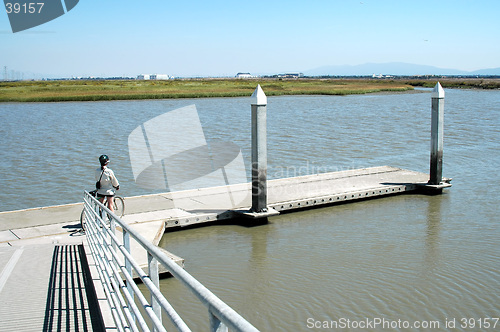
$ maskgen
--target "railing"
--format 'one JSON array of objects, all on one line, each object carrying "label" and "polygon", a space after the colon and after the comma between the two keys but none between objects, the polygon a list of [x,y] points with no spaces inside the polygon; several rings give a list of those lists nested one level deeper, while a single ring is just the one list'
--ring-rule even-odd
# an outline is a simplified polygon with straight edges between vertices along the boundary
[{"label": "railing", "polygon": [[[236,331],[259,331],[226,304],[155,246],[135,231],[97,200],[85,191],[84,196],[84,203],[87,239],[118,331],[150,331],[150,326],[156,331],[166,331],[162,321],[162,311],[166,314],[178,331],[191,331],[160,291],[159,282],[159,264],[163,265],[169,272],[194,294],[207,309],[209,313],[210,332]],[[148,273],[145,273],[131,255],[130,250],[131,236],[146,250],[148,259]],[[149,301],[137,286],[133,275],[134,271],[148,289],[151,295]],[[116,234],[117,225],[123,229],[123,237],[121,241]],[[109,222],[105,221],[105,216],[109,216]],[[144,314],[139,310],[141,305]]]}]

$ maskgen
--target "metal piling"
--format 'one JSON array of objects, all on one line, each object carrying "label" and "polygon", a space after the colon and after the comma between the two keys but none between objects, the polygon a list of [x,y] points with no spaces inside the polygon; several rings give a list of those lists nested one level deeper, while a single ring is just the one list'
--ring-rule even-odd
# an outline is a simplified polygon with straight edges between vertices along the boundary
[{"label": "metal piling", "polygon": [[252,153],[251,157],[252,161],[252,206],[251,211],[256,213],[267,212],[267,98],[262,88],[258,85],[251,97],[252,141]]},{"label": "metal piling", "polygon": [[430,168],[430,177],[429,184],[434,185],[439,185],[442,181],[443,148],[444,116],[444,99],[445,93],[439,81],[434,88],[431,95],[432,103],[431,133],[431,145]]}]

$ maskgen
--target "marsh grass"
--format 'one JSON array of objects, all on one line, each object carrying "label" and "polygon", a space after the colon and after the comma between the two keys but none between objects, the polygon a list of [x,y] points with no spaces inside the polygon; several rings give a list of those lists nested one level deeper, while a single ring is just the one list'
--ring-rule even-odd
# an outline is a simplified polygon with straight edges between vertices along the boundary
[{"label": "marsh grass", "polygon": [[476,78],[444,77],[445,78],[422,80],[402,80],[401,83],[409,84],[415,87],[420,87],[433,88],[438,80],[444,88],[454,88],[477,89],[500,89],[500,79],[496,78],[484,78],[480,77]]},{"label": "marsh grass", "polygon": [[409,83],[393,81],[308,79],[286,80],[273,79],[251,80],[225,79],[191,79],[189,80],[149,81],[139,80],[76,80],[0,82],[0,102],[43,102],[66,101],[84,101],[148,99],[187,98],[232,97],[250,96],[259,83],[268,96],[289,95],[339,95],[358,94],[389,91],[405,91],[414,89]]}]

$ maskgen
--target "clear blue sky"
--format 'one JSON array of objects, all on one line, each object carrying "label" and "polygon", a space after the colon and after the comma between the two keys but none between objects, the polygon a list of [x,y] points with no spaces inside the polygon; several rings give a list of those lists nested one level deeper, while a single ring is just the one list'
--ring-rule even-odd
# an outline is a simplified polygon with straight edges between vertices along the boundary
[{"label": "clear blue sky", "polygon": [[500,0],[369,0],[235,1],[109,0],[103,1],[81,0],[75,8],[59,18],[29,30],[13,34],[5,11],[0,14],[0,77],[4,76],[4,65],[11,71],[58,76],[135,76],[142,73],[154,73],[184,76],[234,75],[238,72],[249,72],[255,74],[304,71],[327,65],[354,65],[368,63],[403,62],[466,70],[500,67]]}]

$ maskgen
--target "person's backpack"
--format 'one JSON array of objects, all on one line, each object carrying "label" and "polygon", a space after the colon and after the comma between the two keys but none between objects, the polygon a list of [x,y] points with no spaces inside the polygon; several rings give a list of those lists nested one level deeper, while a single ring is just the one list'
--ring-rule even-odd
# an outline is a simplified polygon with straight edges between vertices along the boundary
[{"label": "person's backpack", "polygon": [[96,189],[100,189],[101,185],[100,182],[102,178],[104,171],[104,169],[103,169],[100,176],[99,181],[96,182]]}]

